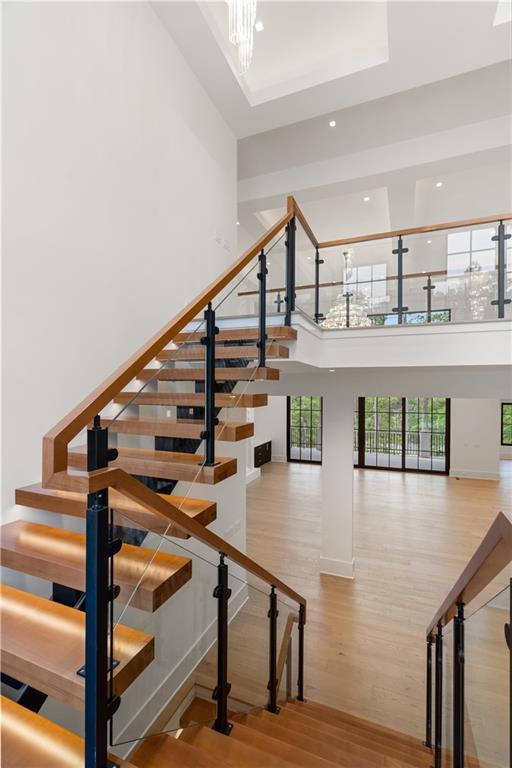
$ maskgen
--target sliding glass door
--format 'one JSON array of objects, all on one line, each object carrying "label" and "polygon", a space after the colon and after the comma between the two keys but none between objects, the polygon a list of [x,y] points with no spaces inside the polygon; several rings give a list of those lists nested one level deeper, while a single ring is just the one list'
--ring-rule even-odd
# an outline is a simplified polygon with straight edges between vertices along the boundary
[{"label": "sliding glass door", "polygon": [[444,398],[396,397],[360,397],[357,401],[354,416],[354,462],[356,466],[398,470],[449,473],[449,429],[450,401]]},{"label": "sliding glass door", "polygon": [[314,463],[321,463],[322,457],[322,398],[310,396],[293,396],[287,398],[288,402],[287,457],[288,461],[296,461]]}]

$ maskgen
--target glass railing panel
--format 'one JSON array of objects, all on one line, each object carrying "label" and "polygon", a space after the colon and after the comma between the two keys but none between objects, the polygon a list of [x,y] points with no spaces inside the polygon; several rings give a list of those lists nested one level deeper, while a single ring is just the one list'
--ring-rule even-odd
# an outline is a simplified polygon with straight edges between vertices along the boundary
[{"label": "glass railing panel", "polygon": [[453,650],[454,644],[453,627],[453,623],[449,623],[443,630],[443,675],[442,688],[443,694],[442,717],[442,739],[441,762],[442,768],[452,768],[453,764]]},{"label": "glass railing panel", "polygon": [[304,313],[310,317],[314,318],[315,314],[315,266],[316,248],[310,239],[299,220],[296,218],[295,245],[295,284],[296,288],[295,303],[295,309]]},{"label": "glass railing panel", "polygon": [[473,613],[468,612],[465,624],[465,721],[464,725],[465,757],[468,765],[481,765],[506,768],[510,765],[510,695],[509,683],[511,651],[507,644],[506,624],[508,628],[508,637],[510,641],[511,608],[510,585]]}]

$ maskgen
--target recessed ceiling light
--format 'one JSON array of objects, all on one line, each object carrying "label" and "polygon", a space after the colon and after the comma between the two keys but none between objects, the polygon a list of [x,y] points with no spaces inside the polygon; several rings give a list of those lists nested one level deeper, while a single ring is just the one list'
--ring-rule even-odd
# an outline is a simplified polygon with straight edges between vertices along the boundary
[{"label": "recessed ceiling light", "polygon": [[335,369],[329,369],[329,372],[335,372]]},{"label": "recessed ceiling light", "polygon": [[236,226],[240,226],[240,222],[238,221],[236,221]]},{"label": "recessed ceiling light", "polygon": [[336,122],[335,120],[331,120],[329,123],[329,127],[334,128],[332,127],[336,127]]},{"label": "recessed ceiling light", "polygon": [[370,201],[370,197],[369,196],[365,196],[363,199],[365,203],[366,202]]},{"label": "recessed ceiling light", "polygon": [[431,244],[432,242],[432,240],[427,240],[427,244]]},{"label": "recessed ceiling light", "polygon": [[261,20],[257,20],[255,24],[255,30],[258,32],[260,32],[264,30],[264,25],[262,21]]},{"label": "recessed ceiling light", "polygon": [[443,186],[443,182],[442,181],[439,181],[436,183],[436,187],[439,188]]},{"label": "recessed ceiling light", "polygon": [[313,257],[309,256],[308,255],[307,260],[311,260],[311,258]]}]

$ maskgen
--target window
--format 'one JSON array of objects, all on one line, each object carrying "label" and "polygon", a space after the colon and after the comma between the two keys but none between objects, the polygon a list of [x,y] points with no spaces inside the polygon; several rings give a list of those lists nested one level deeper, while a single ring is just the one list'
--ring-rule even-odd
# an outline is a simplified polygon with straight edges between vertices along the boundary
[{"label": "window", "polygon": [[461,232],[450,233],[447,237],[447,270],[449,275],[460,275],[479,267],[482,271],[494,270],[496,265],[496,245],[491,238],[497,234],[495,227],[485,228]]},{"label": "window", "polygon": [[501,410],[501,445],[506,446],[512,446],[512,403],[502,403]]},{"label": "window", "polygon": [[387,267],[384,262],[383,264],[372,264],[364,266],[353,267],[351,276],[346,281],[346,285],[350,287],[353,292],[365,296],[373,307],[374,301],[385,300],[387,297],[387,282],[386,278],[387,272]]},{"label": "window", "polygon": [[288,428],[287,455],[288,461],[295,461],[317,463],[321,463],[322,457],[322,398],[311,396],[293,396],[288,398]]}]

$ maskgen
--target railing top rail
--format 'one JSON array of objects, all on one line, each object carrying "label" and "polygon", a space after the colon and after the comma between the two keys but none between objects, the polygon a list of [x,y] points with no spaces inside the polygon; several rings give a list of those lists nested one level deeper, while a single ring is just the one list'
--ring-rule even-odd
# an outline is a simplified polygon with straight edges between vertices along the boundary
[{"label": "railing top rail", "polygon": [[393,238],[401,236],[420,234],[427,234],[448,229],[454,229],[491,223],[508,220],[512,220],[512,213],[503,213],[471,219],[454,221],[417,227],[406,229],[389,231],[321,242],[317,243],[319,248],[327,248]]},{"label": "railing top rail", "polygon": [[297,202],[292,196],[288,196],[288,211],[292,213],[297,219],[301,224],[308,237],[315,248],[319,248],[319,243],[310,226],[304,214],[300,208]]},{"label": "railing top rail", "polygon": [[512,560],[512,516],[509,512],[501,511],[497,516],[478,547],[460,576],[435,614],[426,631],[427,638],[431,637],[438,625],[446,625],[453,619],[457,611],[457,602],[461,601],[467,604],[479,595],[482,591]]}]

